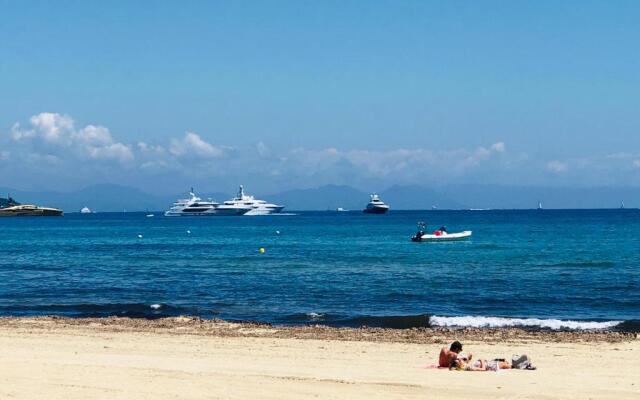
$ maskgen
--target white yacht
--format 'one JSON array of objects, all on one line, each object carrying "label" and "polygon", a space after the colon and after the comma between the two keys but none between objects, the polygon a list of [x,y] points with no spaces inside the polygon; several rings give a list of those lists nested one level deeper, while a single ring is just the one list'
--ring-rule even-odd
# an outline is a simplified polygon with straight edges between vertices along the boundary
[{"label": "white yacht", "polygon": [[373,214],[384,214],[389,210],[389,206],[382,201],[377,194],[370,194],[370,201],[367,205],[363,212]]},{"label": "white yacht", "polygon": [[90,210],[87,206],[83,207],[80,211],[80,213],[84,214],[88,214],[92,213],[91,208]]},{"label": "white yacht", "polygon": [[246,206],[236,205],[220,204],[210,199],[205,201],[196,196],[192,188],[190,192],[190,199],[180,199],[173,203],[172,207],[164,213],[165,216],[234,216],[243,215],[250,211],[253,208]]},{"label": "white yacht", "polygon": [[236,197],[223,203],[223,206],[238,206],[249,207],[252,209],[243,215],[267,215],[281,212],[285,208],[282,206],[265,202],[267,201],[255,199],[254,196],[246,195],[242,185],[240,185]]}]

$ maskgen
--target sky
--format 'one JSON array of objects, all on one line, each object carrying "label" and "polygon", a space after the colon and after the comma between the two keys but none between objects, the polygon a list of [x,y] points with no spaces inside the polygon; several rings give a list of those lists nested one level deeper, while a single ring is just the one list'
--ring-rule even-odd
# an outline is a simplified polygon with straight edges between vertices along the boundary
[{"label": "sky", "polygon": [[239,182],[265,193],[330,184],[349,184],[364,190],[380,190],[395,184],[445,185],[451,183],[495,183],[508,185],[583,186],[640,186],[640,3],[633,1],[320,1],[191,1],[187,2],[139,1],[0,1],[0,170],[0,187],[73,190],[97,183],[115,183],[134,186],[155,193],[169,193],[195,185],[205,190],[232,191]]}]

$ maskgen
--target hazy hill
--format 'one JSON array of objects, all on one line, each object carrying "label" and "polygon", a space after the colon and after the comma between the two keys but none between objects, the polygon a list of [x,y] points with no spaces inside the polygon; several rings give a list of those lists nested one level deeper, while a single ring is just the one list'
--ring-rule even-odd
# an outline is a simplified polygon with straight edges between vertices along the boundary
[{"label": "hazy hill", "polygon": [[334,210],[339,207],[351,210],[361,209],[365,206],[369,199],[368,194],[348,186],[340,185],[327,185],[321,187],[310,189],[297,189],[269,195],[264,197],[265,200],[286,206],[286,210]]},{"label": "hazy hill", "polygon": [[464,205],[432,189],[416,185],[400,186],[396,185],[379,193],[381,199],[392,207],[392,209],[401,210],[421,209],[420,210],[430,209],[434,206],[438,209],[458,209],[465,208]]},{"label": "hazy hill", "polygon": [[448,185],[437,190],[448,197],[453,198],[471,208],[524,209],[537,207],[538,201],[542,202],[544,208],[618,208],[624,200],[626,208],[640,207],[640,188],[628,187],[600,187],[584,188],[550,187],[509,186],[497,185]]}]

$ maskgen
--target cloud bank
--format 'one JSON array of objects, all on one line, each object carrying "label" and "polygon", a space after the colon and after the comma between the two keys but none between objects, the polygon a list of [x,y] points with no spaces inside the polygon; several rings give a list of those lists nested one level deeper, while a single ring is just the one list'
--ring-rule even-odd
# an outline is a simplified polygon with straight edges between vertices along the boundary
[{"label": "cloud bank", "polygon": [[504,140],[473,148],[438,149],[414,148],[393,148],[386,150],[325,148],[315,149],[301,147],[289,149],[274,149],[262,141],[244,149],[218,143],[207,133],[185,132],[162,142],[135,141],[131,143],[115,137],[107,127],[95,124],[81,125],[68,115],[44,111],[29,118],[26,123],[16,123],[0,140],[0,166],[11,169],[15,178],[34,185],[44,182],[63,185],[84,185],[105,181],[137,185],[141,187],[158,186],[159,182],[181,187],[204,181],[209,187],[221,184],[254,183],[268,190],[316,186],[329,183],[353,185],[363,187],[378,187],[397,184],[480,183],[531,184],[542,183],[581,183],[581,179],[601,176],[605,183],[640,183],[640,154],[625,153],[561,160],[536,159],[525,153],[512,154]]}]

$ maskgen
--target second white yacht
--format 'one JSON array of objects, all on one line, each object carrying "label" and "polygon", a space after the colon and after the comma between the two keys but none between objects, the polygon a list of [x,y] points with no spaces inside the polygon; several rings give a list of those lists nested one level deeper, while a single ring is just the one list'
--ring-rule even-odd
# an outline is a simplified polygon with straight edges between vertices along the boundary
[{"label": "second white yacht", "polygon": [[370,194],[370,201],[362,212],[370,214],[384,214],[389,211],[389,206],[382,201],[377,194]]},{"label": "second white yacht", "polygon": [[251,210],[243,215],[268,215],[281,212],[284,208],[284,206],[268,203],[266,201],[255,199],[254,196],[246,195],[242,185],[240,185],[236,197],[223,203],[226,206],[236,206],[251,207]]},{"label": "second white yacht", "polygon": [[243,215],[252,210],[252,208],[248,206],[236,205],[220,204],[210,199],[205,201],[196,196],[192,188],[190,192],[190,199],[180,199],[173,203],[172,207],[164,213],[165,216],[236,216]]}]

